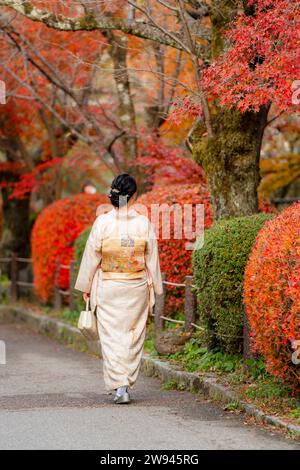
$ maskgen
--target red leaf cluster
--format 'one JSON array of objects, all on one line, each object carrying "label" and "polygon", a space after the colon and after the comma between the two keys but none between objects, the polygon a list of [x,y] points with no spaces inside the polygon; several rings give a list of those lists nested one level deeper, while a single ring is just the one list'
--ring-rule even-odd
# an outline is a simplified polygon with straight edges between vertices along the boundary
[{"label": "red leaf cluster", "polygon": [[[204,222],[205,228],[209,227],[212,223],[212,211],[209,194],[205,186],[197,184],[177,184],[166,186],[154,186],[153,190],[141,196],[137,202],[146,206],[149,211],[148,216],[151,220],[151,204],[166,204],[170,206],[174,204],[178,204],[183,208],[184,203],[193,205],[193,230],[195,227],[195,204],[204,204]],[[180,239],[174,238],[174,220],[171,216],[170,231],[170,239],[162,239],[161,232],[163,219],[160,216],[159,227],[159,237],[158,239],[160,258],[161,271],[165,273],[167,281],[182,283],[186,275],[192,274],[191,257],[192,251],[186,249],[186,243],[196,239],[184,236]],[[167,306],[168,312],[183,308],[183,292],[181,288],[172,288],[168,287],[169,296]],[[184,225],[184,219],[181,224]]]},{"label": "red leaf cluster", "polygon": [[196,163],[192,158],[188,158],[181,149],[172,147],[163,143],[161,139],[156,139],[151,135],[146,138],[140,143],[139,156],[134,163],[142,170],[143,175],[146,176],[147,182],[149,186],[156,185],[185,184],[188,180],[189,184],[204,183],[206,179],[204,172],[201,166]]},{"label": "red leaf cluster", "polygon": [[57,166],[61,165],[63,160],[62,158],[55,158],[43,163],[38,165],[30,172],[22,174],[17,182],[12,184],[13,190],[10,196],[10,199],[23,199],[27,197],[32,192],[39,191],[37,190],[51,178],[51,174],[46,171],[52,168],[57,168]]},{"label": "red leaf cluster", "polygon": [[37,219],[33,228],[32,235],[32,253],[35,289],[40,298],[45,301],[48,301],[53,293],[53,289],[55,284],[62,289],[67,289],[69,285],[69,269],[61,268],[56,275],[56,263],[68,265],[73,258],[74,243],[79,234],[86,228],[92,224],[96,216],[96,209],[101,204],[108,203],[107,196],[100,195],[79,194],[75,196],[59,200],[46,207],[40,214]]},{"label": "red leaf cluster", "polygon": [[272,102],[279,111],[285,111],[299,105],[299,99],[293,101],[293,95],[299,98],[299,93],[292,87],[297,85],[295,81],[300,79],[300,17],[299,4],[290,0],[249,0],[247,4],[255,9],[252,16],[242,12],[226,35],[230,45],[227,51],[216,59],[208,68],[205,74],[205,87],[210,94],[220,100],[221,105],[230,106],[236,106],[242,111],[251,110],[258,111],[261,105],[266,105]]},{"label": "red leaf cluster", "polygon": [[274,375],[282,378],[296,391],[300,392],[300,367],[291,359],[297,355],[295,350],[300,348],[300,219],[300,203],[296,203],[285,210],[273,220],[267,222],[259,233],[246,267],[244,285],[244,298],[246,310],[252,332],[253,349],[262,354],[265,358],[268,371]]}]

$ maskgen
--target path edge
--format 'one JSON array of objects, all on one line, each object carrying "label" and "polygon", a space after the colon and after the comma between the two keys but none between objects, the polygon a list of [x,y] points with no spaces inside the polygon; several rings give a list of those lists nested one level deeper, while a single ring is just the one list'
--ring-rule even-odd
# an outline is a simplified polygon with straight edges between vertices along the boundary
[{"label": "path edge", "polygon": [[[259,423],[265,423],[285,430],[291,434],[295,439],[300,440],[300,426],[289,423],[275,416],[266,414],[265,412],[253,405],[243,401],[229,388],[217,382],[217,377],[212,374],[198,374],[180,370],[166,360],[162,360],[151,356],[145,352],[143,353],[141,367],[141,372],[147,376],[154,376],[158,378],[163,382],[174,382],[180,389],[184,389],[193,392],[201,392],[205,397],[225,404],[234,403],[239,410],[243,411],[247,415],[253,417]],[[99,343],[91,342],[87,341],[76,327],[65,322],[49,316],[36,314],[25,308],[17,306],[9,306],[5,305],[0,307],[0,325],[3,324],[15,323],[24,325],[33,331],[47,336],[64,344],[75,347],[83,352],[87,352],[101,356],[101,349]]]}]

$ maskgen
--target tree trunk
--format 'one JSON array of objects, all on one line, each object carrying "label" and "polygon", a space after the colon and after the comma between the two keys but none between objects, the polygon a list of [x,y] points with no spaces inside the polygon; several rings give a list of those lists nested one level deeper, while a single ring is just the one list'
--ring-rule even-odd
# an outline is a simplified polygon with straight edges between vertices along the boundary
[{"label": "tree trunk", "polygon": [[192,136],[192,142],[194,157],[197,162],[202,165],[207,175],[213,209],[215,218],[249,215],[258,212],[258,200],[257,191],[260,180],[259,161],[263,133],[267,120],[268,108],[264,107],[258,113],[252,112],[241,113],[236,110],[221,109],[212,116],[213,138],[208,138],[203,122],[197,126]]},{"label": "tree trunk", "polygon": [[[10,184],[20,180],[20,174],[18,170],[15,171],[9,171],[1,173],[1,182],[9,183],[8,187],[4,186],[1,190],[2,200],[3,222],[2,233],[0,244],[0,256],[9,257],[14,252],[21,257],[27,257],[30,252],[30,233],[31,229],[30,225],[30,193],[25,199],[10,199],[11,191]],[[28,156],[27,151],[17,134],[4,140],[5,145],[6,161],[12,163],[16,163],[20,155],[23,157],[23,161],[28,162]]]},{"label": "tree trunk", "polygon": [[2,189],[3,207],[3,223],[2,236],[0,244],[0,252],[2,256],[10,256],[13,251],[19,256],[28,257],[30,250],[30,223],[29,219],[30,209],[29,207],[30,203],[29,197],[21,200],[17,199],[9,199],[9,194],[5,187]]},{"label": "tree trunk", "polygon": [[121,137],[124,147],[124,159],[123,166],[126,171],[127,169],[137,156],[136,118],[134,105],[131,92],[131,86],[127,63],[128,41],[126,36],[119,36],[110,31],[106,31],[106,35],[110,43],[111,47],[109,51],[113,61],[114,71],[114,75],[119,103],[118,112],[121,126],[124,134]]},{"label": "tree trunk", "polygon": [[[203,122],[197,125],[191,136],[194,158],[204,169],[207,176],[215,219],[247,215],[258,212],[258,198],[257,191],[260,180],[260,174],[259,161],[263,134],[267,121],[269,107],[262,107],[258,113],[250,112],[242,113],[235,109],[227,109],[216,106],[211,108],[211,123],[213,136],[209,137]],[[253,15],[253,9],[248,7],[246,1],[239,4],[233,0],[213,0],[210,15],[212,26],[211,55],[212,60],[227,48],[224,32],[236,16],[239,8],[244,8],[245,14]]]}]

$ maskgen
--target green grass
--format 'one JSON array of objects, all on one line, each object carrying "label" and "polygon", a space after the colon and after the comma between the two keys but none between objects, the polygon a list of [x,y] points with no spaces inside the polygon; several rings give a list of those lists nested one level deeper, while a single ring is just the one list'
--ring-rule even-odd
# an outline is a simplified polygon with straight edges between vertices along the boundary
[{"label": "green grass", "polygon": [[4,288],[9,287],[11,283],[7,275],[3,274],[0,274],[0,285],[4,287]]},{"label": "green grass", "polygon": [[[256,404],[270,413],[276,413],[279,415],[289,417],[298,424],[300,421],[300,411],[299,403],[296,398],[292,396],[287,386],[278,378],[272,376],[266,371],[265,364],[262,358],[253,358],[246,360],[239,354],[233,355],[227,354],[217,350],[213,351],[209,351],[204,346],[200,335],[196,334],[193,338],[185,344],[184,349],[180,352],[166,356],[169,361],[181,365],[183,369],[192,372],[213,372],[218,374],[221,382],[230,385],[241,398]],[[236,403],[228,404],[228,410],[233,412],[236,408]],[[172,383],[166,386],[172,387]]]},{"label": "green grass", "polygon": [[144,344],[144,350],[152,356],[157,358],[158,354],[155,347],[155,335],[154,322],[150,322],[147,326],[146,338]]},{"label": "green grass", "polygon": [[161,385],[161,388],[164,390],[175,390],[184,391],[186,388],[186,386],[184,382],[179,382],[179,383],[174,380],[168,380]]},{"label": "green grass", "polygon": [[61,320],[68,321],[66,322],[73,324],[71,325],[77,326],[78,321],[80,313],[77,311],[73,311],[69,309],[63,309],[61,318],[63,319]]},{"label": "green grass", "polygon": [[49,306],[43,306],[42,309],[44,314],[48,315],[48,316],[56,318],[66,322],[74,326],[77,326],[78,321],[80,313],[79,311],[75,310],[71,310],[67,307],[63,307],[62,309],[58,310],[53,309],[53,307]]},{"label": "green grass", "polygon": [[252,383],[249,387],[245,392],[247,397],[253,399],[266,400],[270,401],[271,400],[285,398],[289,397],[289,391],[287,387],[279,380],[270,376],[258,381],[256,383]]},{"label": "green grass", "polygon": [[236,411],[240,410],[240,406],[239,402],[235,401],[233,401],[224,406],[224,410],[229,411]]},{"label": "green grass", "polygon": [[180,362],[184,367],[184,368],[190,372],[201,371],[206,372],[210,371],[219,372],[234,372],[240,365],[243,358],[239,355],[235,355],[225,354],[219,351],[211,352],[201,345],[201,341],[197,338],[193,338],[188,342],[187,342],[182,351],[168,356],[169,359]]},{"label": "green grass", "polygon": [[296,422],[300,424],[300,403],[296,408],[289,413],[289,417],[293,418],[297,421]]},{"label": "green grass", "polygon": [[173,380],[169,380],[167,381],[163,383],[162,382],[161,388],[164,390],[173,390],[177,389],[177,385],[176,381]]},{"label": "green grass", "polygon": [[[185,319],[185,315],[183,311],[175,311],[170,318],[175,320],[184,321]],[[168,330],[178,329],[181,325],[177,323],[165,321],[165,329]]]}]

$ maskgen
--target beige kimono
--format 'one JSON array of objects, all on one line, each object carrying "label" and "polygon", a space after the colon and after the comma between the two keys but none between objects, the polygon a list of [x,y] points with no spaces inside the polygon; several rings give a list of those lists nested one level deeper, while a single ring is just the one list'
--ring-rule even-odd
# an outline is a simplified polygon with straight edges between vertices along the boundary
[{"label": "beige kimono", "polygon": [[147,217],[141,215],[132,208],[123,208],[119,211],[113,208],[109,213],[98,216],[93,225],[84,251],[75,285],[75,289],[91,294],[91,309],[97,308],[98,325],[103,361],[103,368],[105,388],[108,393],[121,386],[133,387],[138,375],[145,339],[147,318],[155,303],[155,295],[163,292],[157,243],[154,230]]}]

